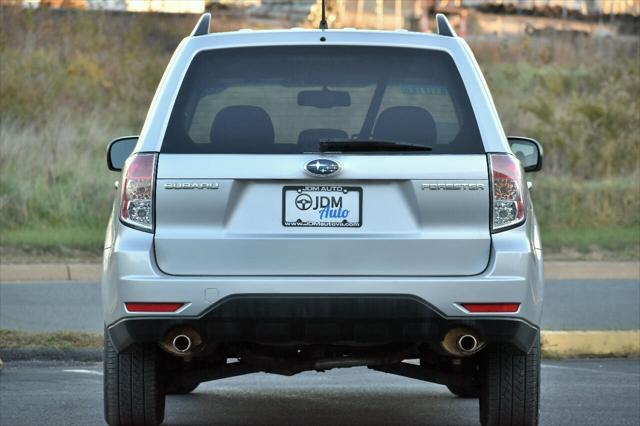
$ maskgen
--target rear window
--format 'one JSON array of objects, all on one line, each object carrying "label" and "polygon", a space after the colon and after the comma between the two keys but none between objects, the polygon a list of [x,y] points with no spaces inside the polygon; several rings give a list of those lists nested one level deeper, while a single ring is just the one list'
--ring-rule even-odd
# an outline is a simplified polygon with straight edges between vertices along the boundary
[{"label": "rear window", "polygon": [[223,49],[201,52],[193,59],[178,94],[163,142],[162,153],[296,154],[318,151],[320,140],[371,139],[428,145],[434,149],[428,154],[472,154],[484,152],[477,124],[461,78],[450,55],[441,51],[403,48],[336,46],[284,46]]}]

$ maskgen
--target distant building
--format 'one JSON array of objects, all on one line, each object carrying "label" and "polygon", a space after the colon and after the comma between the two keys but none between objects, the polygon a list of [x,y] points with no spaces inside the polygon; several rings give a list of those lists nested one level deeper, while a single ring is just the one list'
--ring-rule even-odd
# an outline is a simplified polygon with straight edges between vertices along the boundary
[{"label": "distant building", "polygon": [[197,14],[205,12],[205,0],[126,0],[126,10],[137,12],[155,12],[178,13],[192,13]]},{"label": "distant building", "polygon": [[[506,10],[528,12],[536,11],[545,16],[588,15],[640,15],[640,0],[326,0],[327,12],[330,23],[385,29],[403,28],[408,26],[407,17],[411,20],[423,15],[428,11],[437,11],[457,15],[464,9],[475,9],[490,13],[505,13]],[[320,9],[321,0],[0,0],[0,4],[21,4],[26,7],[40,7],[115,10],[142,12],[201,13],[215,4],[228,5],[249,10],[249,14],[256,17],[291,23],[295,25],[317,21]]]},{"label": "distant building", "polygon": [[127,0],[85,0],[86,6],[87,9],[96,10],[112,10],[127,11]]},{"label": "distant building", "polygon": [[10,0],[0,0],[0,3],[14,3],[21,4],[25,7],[37,8],[38,7],[63,8],[70,8],[96,10],[114,10],[138,12],[155,12],[178,13],[192,13],[196,14],[203,13],[205,9],[205,0],[21,0],[14,1]]},{"label": "distant building", "polygon": [[555,8],[578,12],[584,15],[593,14],[601,14],[610,15],[625,14],[636,15],[640,14],[640,0],[428,0],[436,5],[447,6],[454,5],[460,7],[477,7],[491,5],[507,5],[526,10],[550,8]]},{"label": "distant building", "polygon": [[262,0],[209,0],[208,4],[209,3],[214,4],[212,3],[226,4],[230,5],[246,7],[253,6],[258,6],[262,4]]},{"label": "distant building", "polygon": [[28,8],[46,7],[55,8],[74,8],[83,9],[87,8],[86,0],[14,0],[10,0],[2,1],[0,0],[0,4],[15,5],[21,5]]},{"label": "distant building", "polygon": [[[260,0],[257,5],[250,10],[250,15],[258,18],[278,21],[282,21],[284,25],[297,25],[306,22],[312,9],[316,4],[318,0],[298,0],[294,1],[286,0]],[[232,3],[238,4],[242,3],[242,0],[236,0]]]}]

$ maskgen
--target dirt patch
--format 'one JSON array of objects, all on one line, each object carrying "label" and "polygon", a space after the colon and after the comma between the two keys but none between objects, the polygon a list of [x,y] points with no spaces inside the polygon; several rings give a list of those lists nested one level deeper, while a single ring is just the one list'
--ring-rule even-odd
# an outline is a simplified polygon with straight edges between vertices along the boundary
[{"label": "dirt patch", "polygon": [[26,332],[14,330],[0,329],[0,349],[29,349],[38,348],[61,349],[98,349],[103,347],[103,335],[94,333],[71,332],[65,331],[45,333]]}]

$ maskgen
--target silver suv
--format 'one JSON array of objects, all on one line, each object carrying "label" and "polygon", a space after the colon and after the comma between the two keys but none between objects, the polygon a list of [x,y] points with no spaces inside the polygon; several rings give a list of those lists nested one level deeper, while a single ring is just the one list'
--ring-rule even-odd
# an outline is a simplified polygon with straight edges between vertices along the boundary
[{"label": "silver suv", "polygon": [[106,421],[111,425],[160,424],[164,417],[165,395],[192,392],[201,382],[257,372],[291,375],[304,371],[363,366],[382,372],[443,384],[461,398],[479,398],[481,424],[487,425],[537,425],[540,383],[539,332],[543,298],[543,262],[537,223],[524,173],[542,167],[542,148],[532,139],[505,136],[484,78],[467,44],[455,34],[444,16],[438,15],[439,34],[345,30],[242,31],[209,35],[210,16],[205,14],[176,50],[159,85],[140,136],[115,139],[108,148],[108,168],[122,172],[106,237],[102,286],[105,326],[104,396]]}]

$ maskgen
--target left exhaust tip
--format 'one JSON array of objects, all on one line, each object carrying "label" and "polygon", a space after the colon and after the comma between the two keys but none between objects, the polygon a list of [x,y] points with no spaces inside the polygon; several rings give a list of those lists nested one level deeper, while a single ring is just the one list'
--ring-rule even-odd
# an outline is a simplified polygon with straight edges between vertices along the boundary
[{"label": "left exhaust tip", "polygon": [[190,348],[191,350],[192,342],[188,335],[182,334],[180,334],[175,337],[172,342],[172,345],[175,350],[176,351],[182,353],[189,351]]},{"label": "left exhaust tip", "polygon": [[464,328],[454,328],[447,332],[441,344],[442,349],[450,355],[458,357],[463,357],[472,355],[476,353],[484,347],[485,343],[480,340],[476,333],[471,330]]},{"label": "left exhaust tip", "polygon": [[460,336],[457,342],[457,345],[460,350],[464,352],[474,352],[478,347],[478,341],[474,335],[468,334]]},{"label": "left exhaust tip", "polygon": [[201,350],[203,346],[203,341],[199,333],[192,328],[178,328],[169,331],[160,343],[163,350],[173,355],[184,357],[188,357]]}]

